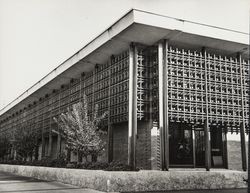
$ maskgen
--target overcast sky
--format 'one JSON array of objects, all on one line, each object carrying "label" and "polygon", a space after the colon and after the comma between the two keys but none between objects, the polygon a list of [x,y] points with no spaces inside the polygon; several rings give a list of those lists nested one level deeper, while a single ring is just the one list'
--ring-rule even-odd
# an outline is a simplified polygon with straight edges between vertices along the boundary
[{"label": "overcast sky", "polygon": [[179,18],[227,28],[249,33],[249,0],[155,0],[0,0],[0,109],[16,98],[34,84],[90,41],[132,8],[140,9]]}]

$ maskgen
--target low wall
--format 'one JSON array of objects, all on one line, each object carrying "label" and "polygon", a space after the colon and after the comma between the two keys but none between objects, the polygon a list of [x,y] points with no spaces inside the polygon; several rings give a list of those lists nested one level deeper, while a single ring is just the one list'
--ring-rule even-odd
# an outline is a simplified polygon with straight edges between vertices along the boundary
[{"label": "low wall", "polygon": [[128,172],[112,172],[97,170],[88,170],[72,169],[54,168],[30,166],[24,166],[0,164],[0,171],[10,172],[19,175],[32,177],[40,179],[52,181],[53,180],[86,188],[89,188],[109,192],[147,191],[169,190],[194,189],[218,189],[247,188],[246,184],[242,179],[247,177],[247,173],[238,171],[226,170],[213,170],[209,172],[202,170],[177,170],[173,169],[168,172],[164,171],[150,171]]}]

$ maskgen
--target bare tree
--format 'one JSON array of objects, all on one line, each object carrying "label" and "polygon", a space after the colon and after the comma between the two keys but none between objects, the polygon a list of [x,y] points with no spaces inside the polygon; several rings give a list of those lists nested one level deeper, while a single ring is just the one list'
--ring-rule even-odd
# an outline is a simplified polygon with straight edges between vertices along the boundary
[{"label": "bare tree", "polygon": [[57,118],[54,117],[55,122],[57,122],[60,127],[60,132],[65,139],[66,147],[68,149],[78,153],[78,162],[82,162],[82,158],[83,156],[87,159],[88,156],[91,155],[94,162],[97,160],[97,156],[103,151],[106,144],[102,138],[102,134],[103,135],[107,133],[99,128],[100,122],[104,119],[107,114],[107,112],[98,117],[98,105],[96,105],[92,116],[88,116],[88,107],[87,98],[84,94],[81,101],[73,105],[71,109],[68,107],[67,112],[62,114]]}]

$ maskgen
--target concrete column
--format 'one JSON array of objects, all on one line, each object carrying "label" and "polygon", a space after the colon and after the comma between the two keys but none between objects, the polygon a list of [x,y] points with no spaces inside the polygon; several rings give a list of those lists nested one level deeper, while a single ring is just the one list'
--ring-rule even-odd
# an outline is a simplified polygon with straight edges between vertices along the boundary
[{"label": "concrete column", "polygon": [[229,169],[228,164],[228,158],[227,143],[227,136],[226,129],[228,129],[223,127],[222,130],[222,136],[223,150],[223,164],[226,169]]},{"label": "concrete column", "polygon": [[195,139],[196,141],[195,136],[195,128],[193,124],[192,126],[192,134],[193,142],[192,140],[193,149],[192,147],[193,153],[193,166],[195,169],[196,165],[196,152]]},{"label": "concrete column", "polygon": [[45,157],[45,137],[43,132],[42,134],[42,149],[41,158]]},{"label": "concrete column", "polygon": [[211,167],[211,143],[210,130],[208,122],[208,120],[206,120],[204,124],[204,129],[205,145],[205,166],[207,171],[209,171]]},{"label": "concrete column", "polygon": [[166,39],[158,44],[158,56],[159,86],[159,124],[161,140],[161,166],[162,170],[168,170],[169,168],[169,128],[168,107],[168,72],[167,59],[167,55],[168,45]]},{"label": "concrete column", "polygon": [[245,125],[242,123],[240,126],[240,133],[241,149],[241,153],[242,163],[242,167],[243,171],[246,171],[247,169],[247,160],[246,151],[246,147],[245,132]]},{"label": "concrete column", "polygon": [[58,158],[61,152],[61,136],[59,133],[57,136],[57,156]]},{"label": "concrete column", "polygon": [[[113,128],[111,124],[110,111],[111,113],[111,97],[109,97],[108,105],[108,113],[109,111],[108,116],[108,163],[112,162],[113,160]],[[111,67],[109,70],[109,96],[111,95]],[[109,62],[111,66],[111,64],[112,56],[111,57]]]},{"label": "concrete column", "polygon": [[52,143],[53,137],[52,139],[52,134],[50,131],[49,135],[49,139],[48,150],[48,156],[50,157],[51,156],[52,148]]},{"label": "concrete column", "polygon": [[136,167],[136,147],[137,127],[137,69],[137,50],[135,45],[131,43],[129,50],[129,103],[128,122],[128,163],[135,171]]},{"label": "concrete column", "polygon": [[244,71],[244,66],[242,64],[242,58],[240,53],[238,53],[238,57],[240,70],[240,80],[241,94],[241,98],[242,116],[242,122],[240,126],[240,130],[241,148],[242,166],[243,171],[246,171],[247,169],[247,165],[246,148],[245,131],[245,115],[244,94],[244,85],[243,81]]},{"label": "concrete column", "polygon": [[210,130],[209,119],[209,115],[208,108],[209,110],[208,93],[208,84],[207,75],[209,75],[209,71],[207,69],[207,56],[206,49],[204,46],[202,49],[202,53],[204,57],[205,65],[205,91],[206,109],[206,119],[204,123],[204,128],[205,146],[205,166],[207,171],[209,171],[211,167],[211,141]]}]

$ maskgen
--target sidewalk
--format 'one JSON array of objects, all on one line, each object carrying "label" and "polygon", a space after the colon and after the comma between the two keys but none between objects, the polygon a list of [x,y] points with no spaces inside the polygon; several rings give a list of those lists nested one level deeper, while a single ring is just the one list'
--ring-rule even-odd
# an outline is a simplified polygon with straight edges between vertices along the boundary
[{"label": "sidewalk", "polygon": [[0,171],[0,193],[52,193],[101,193],[103,192],[89,189],[80,188],[75,186],[59,183],[60,182],[50,181],[39,180],[32,178],[28,177],[18,176],[13,174]]}]

